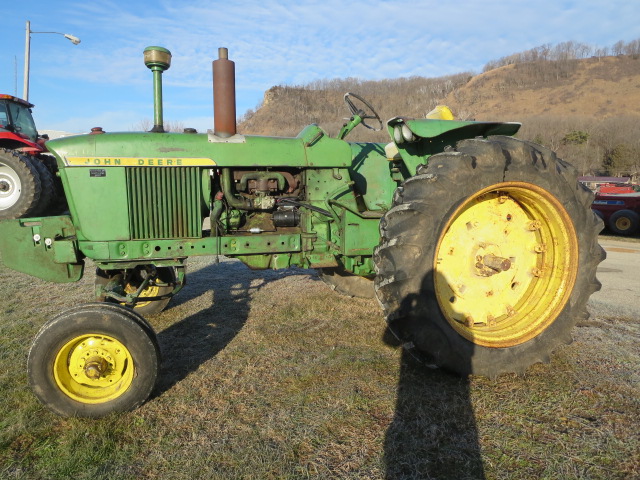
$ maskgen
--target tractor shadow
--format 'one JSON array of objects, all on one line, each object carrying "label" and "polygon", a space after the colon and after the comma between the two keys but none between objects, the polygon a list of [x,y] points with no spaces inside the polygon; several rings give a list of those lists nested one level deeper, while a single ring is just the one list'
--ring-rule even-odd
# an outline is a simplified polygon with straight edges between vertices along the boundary
[{"label": "tractor shadow", "polygon": [[[469,381],[441,370],[427,368],[406,351],[402,352],[394,416],[385,434],[384,447],[385,478],[389,480],[402,479],[485,479],[474,415],[470,399]],[[172,300],[169,310],[179,310],[184,304],[202,301],[206,304],[201,310],[180,320],[159,332],[157,336],[163,355],[162,372],[152,398],[161,396],[224,349],[243,328],[248,319],[253,294],[268,283],[290,275],[310,275],[307,271],[292,269],[273,271],[252,271],[240,262],[223,261],[188,273],[188,285]],[[394,347],[400,347],[397,339],[387,330],[382,341]]]},{"label": "tractor shadow", "polygon": [[[394,417],[385,434],[384,449],[385,480],[406,479],[430,479],[481,480],[485,478],[476,422],[470,392],[470,380],[429,365],[430,361],[413,349],[409,350],[402,347]],[[430,271],[423,281],[420,295],[414,295],[401,301],[397,314],[415,309],[423,311],[418,322],[411,329],[422,342],[431,343],[436,350],[445,343],[436,330],[425,327],[434,311],[436,299],[432,289],[434,271]],[[460,367],[469,372],[474,349],[472,344],[468,343],[467,348],[452,353],[461,359]],[[383,342],[392,347],[400,347],[401,343],[388,327],[383,336]]]},{"label": "tractor shadow", "polygon": [[178,321],[158,333],[157,337],[163,357],[160,378],[152,398],[159,397],[220,352],[231,342],[242,329],[246,322],[249,314],[252,295],[265,285],[282,277],[302,274],[294,269],[274,271],[253,271],[240,262],[227,260],[219,263],[209,265],[193,272],[189,272],[186,286],[172,301],[167,311],[176,310],[188,302],[202,301],[206,306],[201,310]]},{"label": "tractor shadow", "polygon": [[396,403],[393,419],[385,434],[384,448],[385,480],[406,479],[432,479],[480,480],[485,478],[475,419],[470,400],[469,381],[438,369],[429,370],[409,353],[402,352]]}]

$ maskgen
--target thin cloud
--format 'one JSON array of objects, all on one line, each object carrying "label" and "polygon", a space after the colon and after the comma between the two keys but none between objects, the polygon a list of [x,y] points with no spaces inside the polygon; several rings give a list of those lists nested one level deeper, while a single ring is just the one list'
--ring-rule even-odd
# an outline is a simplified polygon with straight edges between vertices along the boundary
[{"label": "thin cloud", "polygon": [[[470,71],[479,72],[488,61],[544,44],[572,40],[603,47],[640,37],[640,3],[626,0],[543,1],[461,0],[457,2],[428,1],[369,0],[308,2],[304,0],[273,2],[242,0],[231,2],[186,0],[178,3],[170,0],[127,2],[117,0],[66,3],[53,11],[44,0],[36,0],[5,16],[6,27],[0,35],[11,33],[0,56],[0,64],[9,65],[23,55],[24,19],[31,17],[36,25],[71,33],[83,39],[77,48],[61,40],[40,39],[32,57],[36,73],[32,77],[32,99],[38,103],[37,120],[45,123],[42,128],[57,129],[63,111],[68,125],[74,117],[79,129],[91,121],[105,120],[104,127],[111,130],[130,126],[117,124],[119,111],[127,111],[129,116],[149,117],[151,76],[142,63],[142,50],[149,45],[167,46],[173,53],[172,67],[164,76],[167,120],[180,121],[184,118],[203,119],[211,114],[211,63],[221,45],[229,48],[230,56],[236,63],[239,114],[260,103],[264,91],[276,84],[298,85],[321,79],[351,77],[373,79],[419,76],[432,77]],[[13,72],[0,71],[0,91],[13,93]],[[87,110],[105,112],[98,117],[86,114]]]}]

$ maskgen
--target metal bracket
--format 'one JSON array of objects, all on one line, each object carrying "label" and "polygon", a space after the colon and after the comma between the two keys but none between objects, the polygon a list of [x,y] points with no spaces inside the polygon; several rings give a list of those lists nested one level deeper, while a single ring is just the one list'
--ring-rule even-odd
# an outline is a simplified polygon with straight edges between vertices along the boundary
[{"label": "metal bracket", "polygon": [[209,143],[246,143],[245,135],[237,134],[227,137],[222,137],[218,135],[217,136],[213,130],[207,130],[208,138]]}]

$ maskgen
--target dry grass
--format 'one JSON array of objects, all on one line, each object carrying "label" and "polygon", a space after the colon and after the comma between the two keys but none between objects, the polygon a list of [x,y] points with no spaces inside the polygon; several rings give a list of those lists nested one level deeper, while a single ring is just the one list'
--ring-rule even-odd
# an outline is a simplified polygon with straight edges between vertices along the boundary
[{"label": "dry grass", "polygon": [[307,271],[253,272],[237,262],[200,259],[190,263],[189,283],[164,313],[152,319],[163,353],[162,379],[153,398],[137,411],[96,421],[58,418],[37,403],[27,387],[25,361],[31,339],[46,320],[62,309],[92,298],[92,274],[75,285],[52,285],[0,268],[0,387],[0,478],[125,478],[218,479],[380,478],[495,479],[580,478],[613,479],[640,478],[640,376],[639,319],[598,318],[575,332],[576,341],[555,354],[551,365],[536,365],[523,377],[504,376],[493,382],[483,378],[459,379],[437,370],[424,370],[385,341],[383,321],[376,302],[340,297]]}]

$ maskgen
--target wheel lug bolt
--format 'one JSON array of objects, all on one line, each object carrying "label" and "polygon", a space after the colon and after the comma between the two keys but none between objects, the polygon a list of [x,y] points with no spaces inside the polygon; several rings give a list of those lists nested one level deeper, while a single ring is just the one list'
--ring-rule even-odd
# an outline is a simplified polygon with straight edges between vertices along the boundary
[{"label": "wheel lug bolt", "polygon": [[546,250],[546,245],[542,244],[541,244],[534,246],[534,251],[537,253],[544,253]]},{"label": "wheel lug bolt", "polygon": [[531,231],[536,231],[538,230],[542,227],[542,223],[540,221],[536,220],[529,223],[528,228]]}]

